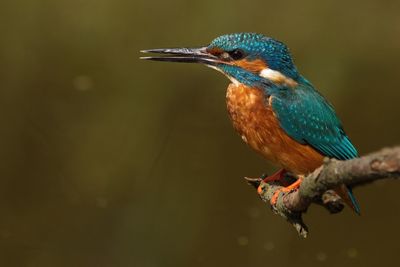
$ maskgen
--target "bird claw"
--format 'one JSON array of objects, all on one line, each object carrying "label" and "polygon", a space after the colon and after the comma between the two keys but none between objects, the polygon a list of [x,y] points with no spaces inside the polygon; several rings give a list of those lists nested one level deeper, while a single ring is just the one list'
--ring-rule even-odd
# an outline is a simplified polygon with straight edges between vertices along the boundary
[{"label": "bird claw", "polygon": [[286,173],[287,173],[286,170],[282,169],[269,176],[266,173],[262,174],[260,178],[253,178],[245,177],[246,181],[250,184],[256,187],[257,189],[258,194],[261,195],[263,192],[262,185],[261,187],[261,182],[267,183],[272,182],[280,182],[284,178]]},{"label": "bird claw", "polygon": [[289,193],[298,190],[298,189],[300,186],[302,181],[302,177],[299,177],[295,182],[290,185],[286,187],[281,188],[277,190],[276,191],[273,195],[270,201],[270,204],[273,206],[277,205],[276,204],[280,193]]}]

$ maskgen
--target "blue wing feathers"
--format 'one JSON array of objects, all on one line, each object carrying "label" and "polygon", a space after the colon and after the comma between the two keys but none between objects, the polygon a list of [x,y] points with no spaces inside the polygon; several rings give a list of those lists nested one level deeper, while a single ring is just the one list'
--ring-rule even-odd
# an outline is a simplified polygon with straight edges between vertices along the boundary
[{"label": "blue wing feathers", "polygon": [[[340,122],[332,106],[309,83],[301,83],[295,89],[282,87],[274,90],[268,95],[272,95],[272,108],[279,121],[281,126],[288,135],[300,143],[307,144],[311,146],[325,156],[342,160],[352,159],[358,156],[357,151],[344,131]],[[351,207],[360,215],[360,208],[349,186],[346,186],[347,199],[351,201]]]},{"label": "blue wing feathers", "polygon": [[[301,84],[295,89],[289,88],[276,91],[272,96],[272,107],[282,127],[286,132],[290,136],[297,141],[304,144],[308,144],[326,156],[342,160],[354,158],[358,156],[357,152],[342,127],[341,123],[332,107],[323,96],[318,93],[309,83]],[[290,95],[286,90],[291,90]]]}]

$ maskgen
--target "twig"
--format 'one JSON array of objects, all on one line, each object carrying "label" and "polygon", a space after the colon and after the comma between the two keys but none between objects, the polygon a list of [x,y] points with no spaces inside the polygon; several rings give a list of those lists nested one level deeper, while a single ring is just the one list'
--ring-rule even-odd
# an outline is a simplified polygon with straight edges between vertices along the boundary
[{"label": "twig", "polygon": [[[345,184],[355,186],[362,184],[369,183],[376,180],[388,178],[400,178],[400,147],[395,147],[386,149],[358,158],[345,161],[341,161],[333,159],[325,159],[324,164],[306,177],[301,184],[299,190],[290,192],[281,192],[278,197],[276,204],[271,206],[274,212],[288,220],[295,228],[300,236],[307,237],[308,230],[302,219],[302,215],[313,202],[323,205],[332,213],[340,212],[343,208],[343,203],[338,195],[331,190],[341,184]],[[245,178],[249,184],[255,186],[262,200],[269,203],[276,191],[282,188],[282,184],[263,182],[261,178],[255,179]]]}]

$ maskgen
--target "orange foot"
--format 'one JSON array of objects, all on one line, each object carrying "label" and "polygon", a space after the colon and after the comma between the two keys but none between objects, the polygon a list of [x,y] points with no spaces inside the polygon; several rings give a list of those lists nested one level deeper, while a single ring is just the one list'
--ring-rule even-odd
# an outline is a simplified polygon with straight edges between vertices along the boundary
[{"label": "orange foot", "polygon": [[[263,182],[267,183],[269,182],[280,181],[285,175],[287,170],[281,169],[275,173],[271,175],[266,177],[262,177],[263,181]],[[262,189],[260,185],[257,190],[258,193],[261,194],[262,194]]]},{"label": "orange foot", "polygon": [[303,178],[304,177],[300,176],[299,177],[295,182],[290,185],[286,187],[284,187],[276,191],[270,201],[271,206],[272,205],[275,205],[277,201],[278,197],[281,192],[290,192],[296,190],[300,187]]}]

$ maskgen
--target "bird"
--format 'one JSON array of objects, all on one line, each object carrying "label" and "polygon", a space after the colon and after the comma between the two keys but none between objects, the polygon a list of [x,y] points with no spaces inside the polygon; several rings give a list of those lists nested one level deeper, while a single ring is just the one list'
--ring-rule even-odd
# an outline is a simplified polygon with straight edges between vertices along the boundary
[{"label": "bird", "polygon": [[[140,59],[156,61],[188,63],[199,63],[216,70],[225,75],[230,81],[226,94],[226,102],[228,113],[232,121],[234,129],[238,132],[244,142],[266,159],[281,169],[275,173],[262,179],[266,182],[281,181],[287,173],[293,174],[298,180],[281,190],[286,192],[298,189],[304,177],[322,165],[325,157],[341,160],[348,160],[358,157],[358,152],[343,129],[342,124],[333,107],[328,101],[305,77],[301,75],[294,63],[291,53],[285,44],[273,38],[257,33],[234,33],[220,36],[211,41],[208,45],[194,48],[168,48],[141,50],[142,53],[152,53],[158,55],[142,57]],[[359,215],[360,209],[351,187],[343,184],[333,190]],[[272,205],[276,204],[277,198],[280,192],[276,192],[271,201]]]}]

